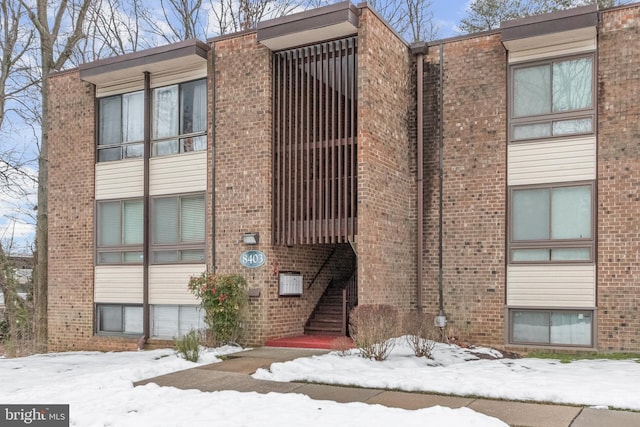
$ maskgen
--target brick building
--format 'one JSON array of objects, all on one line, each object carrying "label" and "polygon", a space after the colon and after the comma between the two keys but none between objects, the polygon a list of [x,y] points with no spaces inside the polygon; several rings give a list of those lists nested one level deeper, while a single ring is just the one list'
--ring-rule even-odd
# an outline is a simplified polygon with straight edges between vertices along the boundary
[{"label": "brick building", "polygon": [[506,22],[498,30],[426,43],[407,44],[370,7],[346,2],[261,23],[256,30],[199,41],[188,41],[94,62],[50,76],[49,269],[49,350],[135,348],[142,335],[151,346],[202,325],[202,316],[185,286],[190,276],[206,270],[244,275],[250,287],[250,309],[242,341],[256,346],[276,337],[325,332],[328,323],[312,319],[331,301],[345,294],[350,304],[389,303],[403,311],[418,310],[442,316],[471,342],[509,348],[547,347],[609,351],[640,350],[640,202],[640,107],[634,102],[640,90],[640,4],[603,10],[587,7]]}]

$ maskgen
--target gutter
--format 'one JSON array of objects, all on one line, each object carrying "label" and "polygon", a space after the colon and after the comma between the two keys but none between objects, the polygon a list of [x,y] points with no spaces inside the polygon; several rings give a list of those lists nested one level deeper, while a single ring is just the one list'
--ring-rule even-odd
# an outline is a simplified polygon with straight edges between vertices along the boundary
[{"label": "gutter", "polygon": [[142,350],[150,336],[150,317],[149,294],[149,278],[150,236],[150,214],[149,167],[151,151],[151,133],[150,129],[151,119],[151,97],[150,76],[150,72],[144,72],[144,131],[143,174],[144,178],[143,187],[143,335],[138,341],[138,349]]}]

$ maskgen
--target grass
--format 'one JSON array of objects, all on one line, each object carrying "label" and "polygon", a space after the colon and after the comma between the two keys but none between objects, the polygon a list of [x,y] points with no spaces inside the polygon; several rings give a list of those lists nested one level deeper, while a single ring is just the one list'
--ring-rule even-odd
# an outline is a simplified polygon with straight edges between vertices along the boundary
[{"label": "grass", "polygon": [[568,363],[579,360],[594,360],[598,359],[617,360],[633,360],[640,363],[640,353],[631,353],[627,352],[613,353],[583,352],[578,352],[574,354],[563,353],[542,351],[535,352],[527,353],[527,357],[543,359],[556,359],[563,363]]}]

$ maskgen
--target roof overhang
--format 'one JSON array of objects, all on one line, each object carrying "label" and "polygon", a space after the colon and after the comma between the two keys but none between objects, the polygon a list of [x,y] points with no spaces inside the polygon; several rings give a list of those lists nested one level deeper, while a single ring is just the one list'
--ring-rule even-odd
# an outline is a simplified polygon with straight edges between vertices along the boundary
[{"label": "roof overhang", "polygon": [[80,65],[80,79],[98,85],[106,84],[116,81],[125,81],[138,77],[145,72],[155,73],[167,71],[173,68],[177,69],[199,64],[206,63],[209,49],[207,44],[197,40],[188,40],[182,42],[100,60]]},{"label": "roof overhang", "polygon": [[[565,42],[587,38],[595,35],[598,18],[597,5],[591,5],[572,9],[507,21],[501,23],[501,39],[506,48],[510,50],[521,50],[544,42],[550,38],[560,38]],[[536,43],[537,39],[541,43]]]},{"label": "roof overhang", "polygon": [[357,33],[359,21],[359,10],[348,1],[331,5],[258,23],[257,31],[257,41],[274,51],[347,36]]}]

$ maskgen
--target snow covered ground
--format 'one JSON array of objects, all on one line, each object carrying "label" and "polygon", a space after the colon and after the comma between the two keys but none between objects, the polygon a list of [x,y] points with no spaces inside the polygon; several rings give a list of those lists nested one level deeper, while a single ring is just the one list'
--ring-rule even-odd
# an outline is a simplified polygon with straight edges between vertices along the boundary
[{"label": "snow covered ground", "polygon": [[[216,355],[228,354],[239,349],[227,347],[207,351],[198,364],[185,361],[176,356],[172,350],[112,353],[84,352],[58,353],[13,359],[0,359],[0,404],[70,404],[71,426],[162,426],[273,426],[284,427],[344,425],[345,420],[352,420],[356,425],[386,427],[396,424],[408,426],[436,425],[441,426],[502,427],[507,425],[497,419],[486,416],[467,408],[454,409],[435,407],[414,411],[357,403],[344,404],[328,401],[315,401],[303,395],[270,393],[265,395],[230,391],[212,393],[158,386],[154,384],[133,388],[135,381],[218,361]],[[363,379],[370,375],[366,372],[362,372]],[[347,363],[350,359],[339,359]],[[319,362],[324,359],[311,359]]]},{"label": "snow covered ground", "polygon": [[[454,409],[436,407],[413,411],[359,403],[344,404],[328,401],[316,401],[299,394],[219,392],[204,392],[149,385],[133,388],[135,381],[219,361],[216,356],[238,351],[234,346],[206,350],[198,365],[181,359],[171,350],[112,353],[86,352],[59,353],[12,359],[0,359],[0,404],[69,404],[72,426],[301,426],[344,425],[345,419],[356,420],[354,425],[377,426],[403,425],[410,426],[506,426],[503,422],[466,408]],[[344,357],[335,353],[273,364],[269,370],[261,370],[254,374],[255,378],[283,381],[302,380],[370,387],[431,391],[460,395],[472,394],[489,397],[523,400],[535,400],[633,409],[640,410],[640,396],[637,392],[640,364],[636,361],[585,360],[564,364],[554,360],[526,359],[485,359],[500,355],[493,350],[481,348],[470,350],[438,343],[432,360],[414,357],[403,339],[398,339],[396,347],[388,360],[381,362],[366,360],[351,352]]]},{"label": "snow covered ground", "polygon": [[640,394],[637,389],[640,378],[640,363],[636,360],[582,360],[566,363],[553,360],[527,358],[486,360],[477,355],[496,355],[495,350],[480,348],[471,351],[440,343],[436,344],[433,355],[433,360],[415,357],[404,339],[398,337],[396,346],[388,359],[383,362],[367,360],[357,356],[354,349],[348,356],[340,356],[335,353],[273,364],[269,370],[262,369],[254,374],[253,378],[277,381],[307,381],[377,388],[385,388],[462,395],[471,395],[514,400],[527,400],[595,406],[607,406],[624,409],[640,410]]}]

